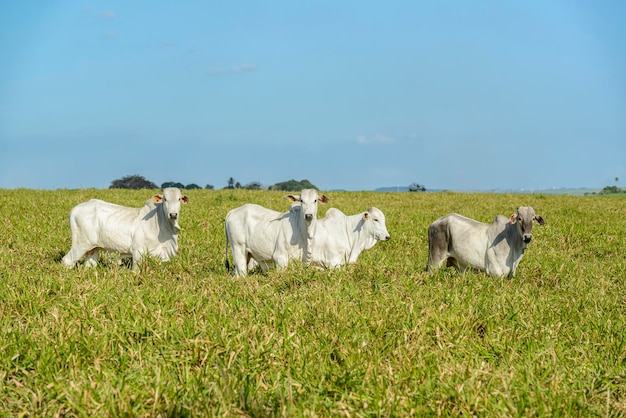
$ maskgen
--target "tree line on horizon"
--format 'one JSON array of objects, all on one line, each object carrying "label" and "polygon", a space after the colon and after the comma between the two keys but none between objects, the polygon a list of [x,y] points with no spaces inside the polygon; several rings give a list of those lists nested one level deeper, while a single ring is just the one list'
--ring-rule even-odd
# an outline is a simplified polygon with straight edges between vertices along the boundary
[{"label": "tree line on horizon", "polygon": [[[303,189],[319,189],[308,180],[304,179],[300,181],[294,179],[277,183],[266,188],[259,182],[255,181],[243,185],[232,177],[227,180],[227,185],[222,189],[271,190],[294,191],[300,191]],[[140,175],[129,175],[112,181],[109,189],[158,189],[160,186]],[[160,188],[175,187],[186,190],[203,189],[202,187],[194,183],[185,185],[179,182],[168,181],[161,184]],[[213,185],[208,184],[203,188],[211,191],[215,189]]]},{"label": "tree line on horizon", "polygon": [[[315,189],[319,190],[319,188],[306,179],[298,181],[294,179],[277,183],[266,188],[259,182],[255,181],[243,185],[232,177],[227,180],[227,185],[222,189],[268,190],[291,191],[300,191],[304,189]],[[111,182],[110,189],[158,189],[159,187],[154,182],[147,180],[144,176],[136,175],[128,175]],[[161,188],[174,187],[187,190],[204,189],[195,183],[185,184],[178,182],[168,181],[161,184]],[[409,192],[425,192],[427,188],[423,185],[418,183],[413,183],[407,187]],[[214,185],[208,184],[203,188],[209,190],[214,190]]]},{"label": "tree line on horizon", "polygon": [[[232,177],[227,180],[227,184],[223,189],[267,190],[292,191],[300,191],[304,189],[315,189],[319,190],[319,188],[306,179],[298,181],[294,179],[277,183],[265,188],[259,181],[254,181],[243,185]],[[109,188],[114,189],[159,189],[158,185],[142,176],[138,175],[128,175],[119,179],[113,180]],[[203,189],[203,187],[193,183],[186,185],[180,182],[169,181],[161,184],[160,188],[175,187],[186,190]],[[422,192],[426,191],[426,187],[418,183],[413,183],[407,187],[409,192]],[[207,184],[204,189],[211,190],[215,189],[213,185]]]}]

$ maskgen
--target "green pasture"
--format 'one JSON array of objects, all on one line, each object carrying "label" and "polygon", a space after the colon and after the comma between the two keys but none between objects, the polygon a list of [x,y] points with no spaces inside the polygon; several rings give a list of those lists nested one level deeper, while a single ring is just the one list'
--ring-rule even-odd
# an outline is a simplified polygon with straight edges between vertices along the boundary
[{"label": "green pasture", "polygon": [[[319,217],[331,206],[353,215],[375,205],[385,213],[391,239],[363,253],[357,264],[335,271],[319,271],[297,263],[287,269],[235,279],[225,271],[223,220],[228,210],[250,201],[282,211],[289,207],[279,191],[187,191],[190,202],[181,211],[180,253],[167,264],[148,259],[137,274],[113,256],[104,256],[96,269],[66,269],[59,260],[71,246],[68,215],[73,206],[94,197],[139,208],[155,191],[91,190],[50,191],[0,189],[0,416],[507,416],[626,416],[626,197],[429,193],[329,192],[330,204],[320,207]],[[475,271],[461,275],[444,268],[432,276],[426,274],[428,224],[440,216],[453,211],[489,223],[496,214],[511,215],[519,205],[531,205],[547,221],[544,227],[535,226],[534,235],[514,280],[491,278]]]}]

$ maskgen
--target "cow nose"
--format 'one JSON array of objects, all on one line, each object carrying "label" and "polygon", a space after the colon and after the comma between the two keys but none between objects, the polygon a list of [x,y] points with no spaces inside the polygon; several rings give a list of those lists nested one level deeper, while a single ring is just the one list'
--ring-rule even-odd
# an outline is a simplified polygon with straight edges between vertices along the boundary
[{"label": "cow nose", "polygon": [[178,214],[176,213],[171,213],[170,212],[169,217],[172,220],[176,220],[178,218]]},{"label": "cow nose", "polygon": [[390,240],[390,236],[388,234],[384,239],[384,241],[386,241]]},{"label": "cow nose", "polygon": [[527,243],[531,242],[532,239],[532,235],[528,234],[525,234],[523,237],[523,239],[524,243]]},{"label": "cow nose", "polygon": [[313,219],[313,215],[311,214],[305,214],[305,219],[308,223],[309,222]]}]

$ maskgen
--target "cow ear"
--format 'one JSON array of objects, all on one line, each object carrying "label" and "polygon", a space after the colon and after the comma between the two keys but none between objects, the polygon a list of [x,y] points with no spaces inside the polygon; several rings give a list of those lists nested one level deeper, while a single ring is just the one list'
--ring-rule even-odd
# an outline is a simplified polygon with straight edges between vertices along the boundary
[{"label": "cow ear", "polygon": [[364,212],[363,217],[364,220],[368,220],[370,215],[369,216],[369,212]]},{"label": "cow ear", "polygon": [[517,218],[517,214],[515,213],[513,214],[512,214],[509,220],[510,224],[514,224],[515,223]]},{"label": "cow ear", "polygon": [[318,202],[325,204],[329,201],[329,199],[326,195],[322,195],[318,198]]},{"label": "cow ear", "polygon": [[188,198],[186,195],[184,195],[181,197],[181,201],[185,204],[187,204],[189,199]]},{"label": "cow ear", "polygon": [[153,202],[155,203],[159,203],[163,200],[161,195],[160,195],[157,194],[153,196]]},{"label": "cow ear", "polygon": [[546,223],[541,215],[535,215],[534,219],[539,225],[543,225]]},{"label": "cow ear", "polygon": [[298,201],[300,200],[300,196],[299,195],[297,196],[293,195],[289,194],[291,195],[285,195],[284,198],[291,201],[292,202]]}]

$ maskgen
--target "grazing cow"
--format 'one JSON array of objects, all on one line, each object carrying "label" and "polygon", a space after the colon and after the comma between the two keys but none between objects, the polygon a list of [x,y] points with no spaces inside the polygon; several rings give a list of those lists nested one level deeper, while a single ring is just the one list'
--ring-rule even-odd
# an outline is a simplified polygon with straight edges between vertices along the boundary
[{"label": "grazing cow", "polygon": [[181,203],[186,204],[189,199],[177,188],[165,188],[162,195],[155,195],[140,208],[130,208],[95,199],[77,205],[71,211],[69,220],[72,237],[72,245],[70,251],[62,258],[65,265],[72,268],[86,253],[85,266],[89,267],[97,265],[98,250],[118,252],[124,257],[133,257],[133,270],[137,270],[142,256],[146,254],[168,262],[178,251],[179,215]]},{"label": "grazing cow", "polygon": [[498,214],[490,225],[452,213],[438,219],[431,224],[428,230],[429,252],[427,270],[431,273],[447,259],[447,266],[453,266],[458,270],[472,268],[484,271],[491,276],[496,277],[507,276],[513,279],[517,267],[522,258],[527,245],[532,240],[532,233],[533,221],[541,225],[545,224],[542,216],[536,214],[533,208],[529,206],[520,206],[510,218]]},{"label": "grazing cow", "polygon": [[328,210],[324,218],[318,220],[317,228],[314,236],[310,264],[331,269],[355,262],[362,251],[372,248],[378,240],[383,241],[389,241],[390,235],[386,228],[384,215],[378,208],[372,207],[360,214],[348,216],[339,210],[334,208]]},{"label": "grazing cow", "polygon": [[329,199],[324,195],[319,196],[317,191],[313,189],[303,189],[300,195],[288,195],[284,197],[293,202],[288,212],[282,213],[254,204],[246,204],[228,212],[225,221],[226,247],[226,269],[231,270],[228,261],[228,247],[230,243],[234,267],[233,273],[237,276],[247,274],[248,267],[256,261],[265,272],[272,266],[279,268],[285,267],[292,260],[299,259],[306,262],[310,256],[310,240],[314,237],[317,221],[318,203],[326,203]]}]

